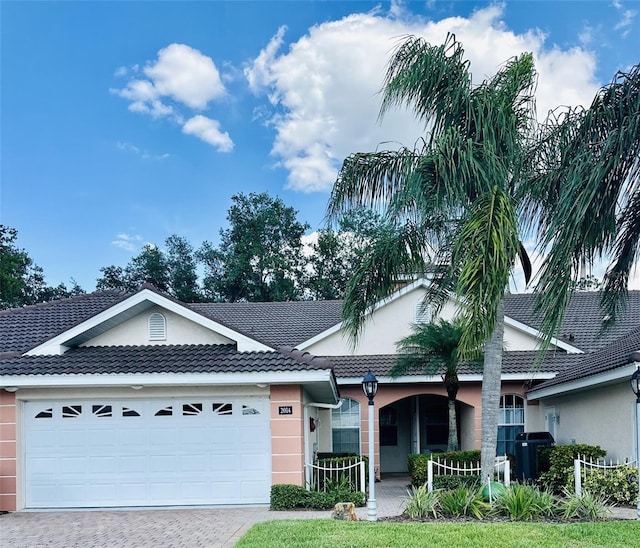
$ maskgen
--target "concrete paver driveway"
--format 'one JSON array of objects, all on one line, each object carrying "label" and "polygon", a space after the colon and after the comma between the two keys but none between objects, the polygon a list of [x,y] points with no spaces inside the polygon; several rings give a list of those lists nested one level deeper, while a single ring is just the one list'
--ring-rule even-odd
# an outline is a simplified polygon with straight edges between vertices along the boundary
[{"label": "concrete paver driveway", "polygon": [[[112,548],[127,547],[180,548],[203,547],[232,547],[248,529],[256,523],[277,519],[331,518],[331,511],[271,511],[266,507],[237,507],[233,508],[176,508],[121,510],[61,511],[28,511],[0,515],[0,544],[1,548],[16,547],[80,548],[97,547]],[[375,485],[379,517],[402,514],[403,499],[406,495],[407,478],[387,479]],[[367,508],[357,508],[358,519],[367,520]]]},{"label": "concrete paver driveway", "polygon": [[[41,547],[56,548],[118,548],[122,547],[137,548],[151,547],[155,548],[232,547],[249,528],[256,523],[277,519],[330,518],[331,511],[296,511],[274,512],[265,507],[238,507],[234,508],[198,508],[74,511],[36,511],[12,513],[0,516],[0,547],[37,548]],[[379,517],[394,516],[402,513],[408,478],[388,478],[376,484],[376,494]],[[614,516],[619,519],[636,519],[636,510],[631,508],[615,509]],[[367,508],[357,508],[358,519],[367,520]]]}]

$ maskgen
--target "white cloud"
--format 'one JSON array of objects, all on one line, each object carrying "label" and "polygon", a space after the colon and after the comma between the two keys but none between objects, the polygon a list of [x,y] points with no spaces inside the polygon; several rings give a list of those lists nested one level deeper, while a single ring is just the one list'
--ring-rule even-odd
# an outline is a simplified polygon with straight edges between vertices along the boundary
[{"label": "white cloud", "polygon": [[118,233],[115,240],[110,243],[115,246],[130,252],[134,252],[138,248],[139,248],[143,240],[142,236],[138,235],[133,235],[125,233]]},{"label": "white cloud", "polygon": [[158,59],[155,64],[147,65],[144,69],[145,75],[149,77],[159,96],[168,96],[193,109],[204,109],[211,100],[219,98],[224,95],[225,89],[221,81],[219,73],[213,60],[199,51],[187,45],[174,43],[158,51]]},{"label": "white cloud", "polygon": [[[110,92],[130,101],[128,108],[130,111],[149,115],[154,118],[168,118],[181,126],[184,133],[193,134],[223,152],[230,151],[234,146],[227,132],[221,132],[219,122],[201,115],[193,116],[184,122],[189,115],[184,112],[192,109],[198,111],[207,108],[211,101],[223,98],[227,94],[218,70],[212,59],[199,51],[187,45],[174,43],[160,50],[156,61],[147,63],[141,71],[138,65],[131,67],[131,73],[138,75],[142,72],[146,78],[131,78],[124,88],[111,88]],[[124,76],[130,73],[126,67],[120,67],[115,72],[115,76]]]},{"label": "white cloud", "polygon": [[639,11],[630,9],[625,9],[625,8],[622,2],[615,0],[612,4],[615,9],[619,12],[621,17],[619,21],[613,29],[622,31],[621,35],[623,38],[629,35],[632,26],[635,18]]},{"label": "white cloud", "polygon": [[125,142],[116,142],[116,149],[126,152],[130,152],[139,156],[145,160],[163,160],[169,158],[171,155],[168,153],[157,154],[153,154],[131,143]]},{"label": "white cloud", "polygon": [[185,134],[195,135],[203,141],[215,147],[220,152],[230,152],[234,145],[228,133],[220,131],[220,125],[218,121],[206,117],[202,115],[196,115],[184,123],[182,130]]},{"label": "white cloud", "polygon": [[[435,22],[408,15],[396,1],[388,17],[378,12],[353,14],[342,19],[313,26],[306,35],[288,46],[285,42],[285,27],[281,27],[252,63],[244,69],[251,90],[266,97],[270,111],[265,123],[274,127],[276,135],[271,151],[277,165],[288,170],[287,188],[308,192],[329,190],[343,159],[353,152],[397,147],[393,145],[381,147],[382,142],[393,142],[412,147],[425,132],[411,113],[399,109],[388,112],[381,125],[377,123],[381,86],[386,64],[393,50],[407,34],[420,35],[433,44],[442,43],[448,32],[453,32],[463,45],[476,81],[492,75],[509,58],[527,51],[534,53],[538,72],[537,105],[539,116],[543,117],[549,109],[564,105],[589,104],[598,86],[595,76],[595,60],[593,54],[580,48],[564,49],[546,46],[544,34],[537,30],[517,34],[507,29],[502,19],[503,5],[493,5],[475,12],[469,18],[453,17]],[[264,114],[264,106],[255,113]]]},{"label": "white cloud", "polygon": [[[130,109],[135,111],[167,116],[172,113],[172,109],[163,104],[161,98],[169,99],[192,109],[205,109],[210,101],[224,96],[225,89],[216,66],[212,59],[199,51],[187,45],[174,43],[160,50],[156,61],[145,66],[142,73],[149,79],[131,79],[123,89],[111,89],[113,93],[131,101]],[[126,67],[120,67],[116,72],[117,76],[126,74]],[[138,72],[134,66],[133,72]]]}]

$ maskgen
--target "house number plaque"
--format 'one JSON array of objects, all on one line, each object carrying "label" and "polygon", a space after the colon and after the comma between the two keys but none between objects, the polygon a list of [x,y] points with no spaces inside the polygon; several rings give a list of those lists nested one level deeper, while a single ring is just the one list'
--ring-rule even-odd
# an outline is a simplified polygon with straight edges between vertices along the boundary
[{"label": "house number plaque", "polygon": [[279,415],[292,415],[293,413],[293,407],[291,406],[279,406]]}]

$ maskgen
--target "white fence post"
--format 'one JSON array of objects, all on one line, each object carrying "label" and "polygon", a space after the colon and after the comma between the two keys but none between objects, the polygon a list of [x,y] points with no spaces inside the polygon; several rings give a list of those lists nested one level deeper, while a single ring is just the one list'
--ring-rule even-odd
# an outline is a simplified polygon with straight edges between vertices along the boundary
[{"label": "white fence post", "polygon": [[504,484],[507,489],[510,485],[510,462],[508,458],[505,458],[504,465]]},{"label": "white fence post", "polygon": [[575,494],[578,498],[582,495],[581,482],[581,462],[579,456],[577,457],[579,458],[574,460],[574,477]]},{"label": "white fence post", "polygon": [[361,460],[359,464],[360,466],[360,491],[361,491],[366,494],[366,490],[365,471],[365,461]]},{"label": "white fence post", "polygon": [[430,457],[428,464],[428,468],[427,487],[429,492],[433,491],[433,462]]}]

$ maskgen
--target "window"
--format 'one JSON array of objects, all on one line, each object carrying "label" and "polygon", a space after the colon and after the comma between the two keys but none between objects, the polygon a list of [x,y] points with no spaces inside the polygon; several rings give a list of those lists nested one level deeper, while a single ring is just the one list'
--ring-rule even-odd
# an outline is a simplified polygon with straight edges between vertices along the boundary
[{"label": "window", "polygon": [[203,409],[203,403],[186,403],[188,404],[183,404],[182,408],[182,412],[183,416],[196,416],[202,413]]},{"label": "window", "polygon": [[97,417],[112,417],[112,405],[92,405],[92,410],[93,414]]},{"label": "window", "polygon": [[62,418],[74,418],[80,416],[82,413],[82,405],[70,405],[62,407]]},{"label": "window", "polygon": [[517,434],[524,432],[524,401],[521,396],[512,394],[501,395],[500,404],[497,449],[497,455],[515,454],[515,439]]},{"label": "window", "polygon": [[173,414],[173,408],[172,406],[168,406],[158,410],[155,414],[155,416],[172,416]]},{"label": "window", "polygon": [[332,430],[333,452],[350,452],[360,454],[360,405],[358,401],[348,398],[343,401],[341,407],[332,410]]},{"label": "window", "polygon": [[223,416],[228,415],[232,415],[233,411],[233,407],[232,403],[212,403],[212,410],[214,415],[219,415]]},{"label": "window", "polygon": [[149,317],[148,322],[149,340],[152,341],[166,340],[166,320],[163,314],[159,313],[152,313]]},{"label": "window", "polygon": [[394,407],[385,407],[380,410],[379,418],[380,424],[379,423],[380,435],[380,446],[398,446],[398,440],[397,411]]},{"label": "window", "polygon": [[53,408],[48,408],[36,414],[35,418],[52,418],[53,416]]}]

